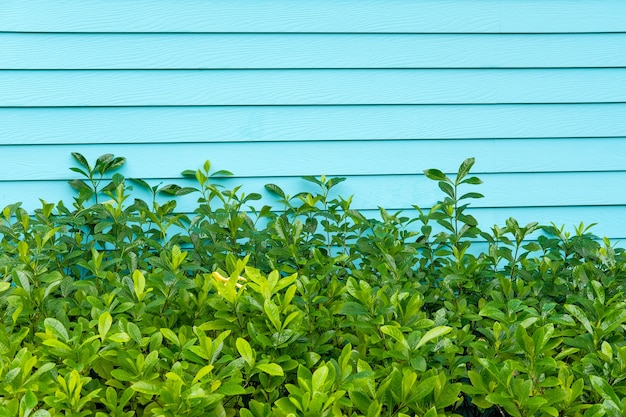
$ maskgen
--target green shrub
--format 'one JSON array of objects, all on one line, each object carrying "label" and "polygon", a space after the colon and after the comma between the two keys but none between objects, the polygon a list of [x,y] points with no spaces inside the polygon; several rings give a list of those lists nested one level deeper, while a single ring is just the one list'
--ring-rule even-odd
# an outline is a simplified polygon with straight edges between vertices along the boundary
[{"label": "green shrub", "polygon": [[[439,185],[444,198],[432,208],[392,213],[382,208],[375,219],[351,208],[352,198],[334,197],[333,188],[345,178],[305,177],[319,191],[288,195],[275,183],[265,186],[283,208],[251,206],[261,195],[219,185],[227,171],[212,172],[210,163],[182,175],[196,180],[197,186],[151,185],[142,179],[127,179],[115,171],[126,159],[103,154],[92,167],[82,155],[73,153],[81,178],[69,182],[77,192],[72,207],[45,202],[32,214],[13,204],[3,208],[0,218],[0,312],[0,416],[240,416],[244,417],[383,416],[626,416],[626,351],[625,252],[596,237],[583,224],[571,235],[560,226],[521,225],[514,219],[484,231],[468,211],[469,201],[483,196],[466,188],[481,184],[478,178],[469,175],[474,159],[464,161],[453,179],[434,168],[424,173]],[[194,213],[177,212],[177,197],[194,193],[198,199]],[[476,241],[487,250],[476,250]]]}]

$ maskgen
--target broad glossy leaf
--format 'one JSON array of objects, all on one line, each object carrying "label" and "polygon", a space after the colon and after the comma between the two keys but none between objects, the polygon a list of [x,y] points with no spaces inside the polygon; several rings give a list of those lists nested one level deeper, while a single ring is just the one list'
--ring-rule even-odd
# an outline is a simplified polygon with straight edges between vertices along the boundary
[{"label": "broad glossy leaf", "polygon": [[134,390],[141,393],[149,395],[158,395],[161,389],[160,385],[152,382],[144,381],[139,381],[132,384],[131,387]]},{"label": "broad glossy leaf", "polygon": [[439,181],[451,182],[449,178],[441,171],[437,169],[428,169],[424,171],[424,173],[426,177],[432,180]]},{"label": "broad glossy leaf", "polygon": [[44,326],[47,332],[48,331],[58,339],[65,342],[69,341],[69,335],[67,330],[63,324],[58,320],[54,318],[49,317],[44,320]]},{"label": "broad glossy leaf", "polygon": [[463,161],[460,166],[457,175],[456,182],[458,183],[468,174],[475,162],[475,158],[471,157],[473,158],[468,158]]},{"label": "broad glossy leaf", "polygon": [[249,366],[254,366],[255,360],[253,351],[248,341],[242,338],[238,338],[236,341],[236,346],[239,353]]},{"label": "broad glossy leaf", "polygon": [[452,327],[446,326],[438,326],[430,330],[425,333],[420,340],[415,349],[418,349],[426,343],[436,338],[444,335],[452,331]]},{"label": "broad glossy leaf", "polygon": [[256,364],[255,368],[263,372],[273,376],[283,376],[284,372],[281,366],[277,364],[273,363],[270,363],[266,364]]}]

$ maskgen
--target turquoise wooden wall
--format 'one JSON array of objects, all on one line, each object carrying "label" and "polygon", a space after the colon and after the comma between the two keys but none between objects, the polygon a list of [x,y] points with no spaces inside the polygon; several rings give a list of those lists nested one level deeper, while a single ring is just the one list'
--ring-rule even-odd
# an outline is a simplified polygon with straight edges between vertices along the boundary
[{"label": "turquoise wooden wall", "polygon": [[[209,158],[217,169],[229,169],[237,175],[229,184],[244,184],[247,192],[260,191],[266,182],[278,183],[292,193],[304,187],[300,176],[323,174],[349,177],[337,190],[344,195],[355,194],[354,207],[369,210],[382,206],[393,210],[433,204],[439,196],[438,189],[420,174],[433,166],[452,173],[465,157],[476,156],[475,172],[485,181],[479,190],[487,197],[475,203],[474,214],[486,228],[512,215],[521,220],[568,224],[599,222],[594,232],[617,239],[626,237],[626,0],[22,0],[0,1],[0,206],[20,200],[29,210],[39,205],[38,199],[71,201],[72,192],[66,181],[74,177],[70,152],[78,151],[93,159],[104,152],[124,156],[129,160],[123,174],[153,181],[177,181],[181,170],[198,167]],[[192,199],[183,201],[183,208],[192,209]]]}]

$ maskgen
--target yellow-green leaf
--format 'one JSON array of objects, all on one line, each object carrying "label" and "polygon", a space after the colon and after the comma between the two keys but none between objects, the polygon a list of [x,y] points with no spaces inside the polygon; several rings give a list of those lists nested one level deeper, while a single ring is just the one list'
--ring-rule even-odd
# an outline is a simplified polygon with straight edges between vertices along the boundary
[{"label": "yellow-green leaf", "polygon": [[273,376],[283,376],[284,374],[282,367],[280,367],[280,365],[274,363],[270,363],[268,364],[258,364],[256,365],[256,369]]}]

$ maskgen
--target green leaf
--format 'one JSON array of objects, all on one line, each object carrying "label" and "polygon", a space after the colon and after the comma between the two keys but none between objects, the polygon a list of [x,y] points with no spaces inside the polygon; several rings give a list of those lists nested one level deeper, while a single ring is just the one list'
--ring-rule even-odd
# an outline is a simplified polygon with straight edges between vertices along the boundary
[{"label": "green leaf", "polygon": [[100,315],[100,316],[98,320],[98,331],[101,338],[104,339],[111,327],[113,322],[111,314],[109,312],[105,312]]},{"label": "green leaf", "polygon": [[483,182],[480,178],[473,176],[471,177],[469,177],[460,182],[460,184],[481,185]]},{"label": "green leaf", "polygon": [[226,170],[218,170],[211,175],[211,177],[220,176],[231,176],[235,175],[230,171]]},{"label": "green leaf", "polygon": [[437,169],[428,169],[423,171],[426,177],[432,180],[439,181],[444,181],[450,183],[451,183],[451,180],[441,171]]},{"label": "green leaf", "polygon": [[269,375],[276,376],[283,376],[284,372],[281,366],[277,364],[273,363],[268,363],[270,364],[257,364],[255,368]]},{"label": "green leaf", "polygon": [[214,369],[214,365],[206,365],[198,371],[192,382],[192,386],[194,384],[207,375]]},{"label": "green leaf", "polygon": [[436,338],[444,335],[452,331],[452,327],[444,326],[438,326],[426,332],[422,337],[418,343],[415,349],[418,349],[426,343]]},{"label": "green leaf", "polygon": [[118,332],[108,336],[108,340],[112,342],[119,343],[125,343],[131,340],[129,335],[127,333],[123,332]]},{"label": "green leaf", "polygon": [[160,392],[160,386],[155,383],[144,381],[138,381],[131,385],[131,387],[134,391],[149,395],[158,395]]},{"label": "green leaf", "polygon": [[67,354],[74,355],[75,351],[66,344],[56,339],[47,339],[42,342],[44,346],[45,345],[63,352],[65,354]]},{"label": "green leaf", "polygon": [[604,378],[596,375],[591,375],[589,376],[591,384],[595,391],[600,394],[605,401],[609,401],[613,402],[619,409],[620,399],[615,393],[613,389]]},{"label": "green leaf", "polygon": [[236,341],[236,346],[239,353],[249,366],[253,367],[255,362],[254,353],[248,341],[242,338],[238,338]]},{"label": "green leaf", "polygon": [[459,201],[462,200],[471,198],[474,199],[484,198],[484,195],[480,193],[474,192],[468,192],[470,193],[463,194],[459,199]]},{"label": "green leaf", "polygon": [[344,315],[365,315],[369,314],[369,310],[367,307],[360,303],[349,301],[347,301],[342,304],[341,310],[340,308],[339,314]]},{"label": "green leaf", "polygon": [[167,328],[161,328],[160,331],[166,339],[167,339],[175,345],[179,347],[182,346],[178,337],[171,329]]},{"label": "green leaf", "polygon": [[385,325],[380,327],[381,332],[392,337],[395,341],[402,342],[406,343],[406,340],[403,334],[398,328],[399,327],[389,325]]},{"label": "green leaf", "polygon": [[142,336],[141,331],[138,326],[134,323],[130,322],[128,322],[126,330],[132,340],[139,345],[141,345],[142,341]]},{"label": "green leaf", "polygon": [[454,199],[455,197],[455,192],[453,187],[449,183],[443,182],[439,182],[438,185],[441,190],[451,198]]},{"label": "green leaf", "polygon": [[435,407],[433,407],[428,410],[428,412],[422,417],[437,417],[437,408]]},{"label": "green leaf", "polygon": [[581,308],[575,305],[569,304],[565,304],[564,307],[570,314],[580,321],[583,326],[590,334],[594,335],[594,330],[589,320]]},{"label": "green leaf", "polygon": [[72,152],[71,154],[74,159],[80,164],[86,168],[89,172],[91,169],[88,162],[85,157],[81,154],[77,152]]},{"label": "green leaf", "polygon": [[174,184],[167,184],[159,189],[159,194],[164,194],[173,196],[177,195],[177,192],[182,189],[182,187],[178,185]]},{"label": "green leaf", "polygon": [[457,175],[456,182],[457,184],[468,174],[475,162],[475,158],[466,158],[462,163],[459,168]]},{"label": "green leaf", "polygon": [[69,340],[69,335],[67,330],[63,324],[58,320],[54,318],[48,318],[44,319],[44,326],[45,330],[55,336],[56,338],[66,342]]},{"label": "green leaf", "polygon": [[329,373],[329,368],[325,365],[319,368],[313,373],[312,378],[312,388],[313,392],[323,392],[323,388]]},{"label": "green leaf", "polygon": [[264,310],[268,319],[269,319],[272,324],[277,331],[280,331],[282,328],[280,317],[280,311],[277,305],[270,299],[266,299],[264,303]]}]

